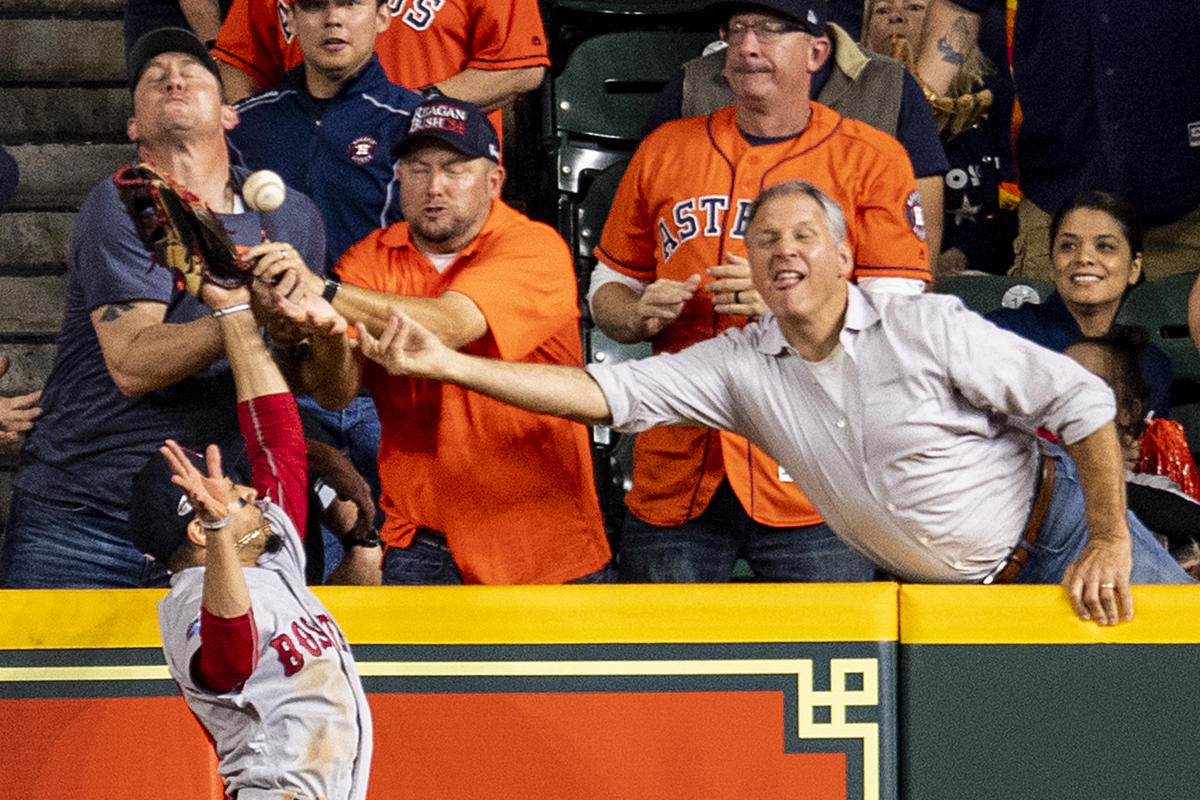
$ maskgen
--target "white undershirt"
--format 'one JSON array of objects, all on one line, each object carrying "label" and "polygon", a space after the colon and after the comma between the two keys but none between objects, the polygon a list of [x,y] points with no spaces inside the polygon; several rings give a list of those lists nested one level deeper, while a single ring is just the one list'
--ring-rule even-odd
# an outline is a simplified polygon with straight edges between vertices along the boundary
[{"label": "white undershirt", "polygon": [[460,252],[448,253],[432,253],[421,250],[420,252],[426,257],[440,274],[444,273],[454,262],[459,256]]},{"label": "white undershirt", "polygon": [[846,352],[840,341],[833,350],[825,359],[818,362],[804,360],[817,382],[841,412],[845,412],[844,395],[845,391],[844,372]]}]

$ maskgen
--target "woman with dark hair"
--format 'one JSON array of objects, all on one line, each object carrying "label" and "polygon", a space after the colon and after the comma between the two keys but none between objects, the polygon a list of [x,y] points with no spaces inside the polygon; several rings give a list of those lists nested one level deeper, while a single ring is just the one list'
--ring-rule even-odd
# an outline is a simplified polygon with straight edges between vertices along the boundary
[{"label": "woman with dark hair", "polygon": [[[1056,291],[1042,304],[1025,304],[1015,309],[1000,309],[987,315],[992,322],[1053,350],[1060,351],[1086,337],[1101,337],[1110,332],[1126,292],[1142,278],[1142,227],[1132,206],[1125,198],[1108,192],[1089,190],[1077,194],[1053,217],[1050,228],[1050,252]],[[1150,388],[1149,410],[1159,417],[1168,416],[1172,373],[1169,358],[1159,349],[1150,344],[1143,351],[1140,360],[1141,371]]]}]

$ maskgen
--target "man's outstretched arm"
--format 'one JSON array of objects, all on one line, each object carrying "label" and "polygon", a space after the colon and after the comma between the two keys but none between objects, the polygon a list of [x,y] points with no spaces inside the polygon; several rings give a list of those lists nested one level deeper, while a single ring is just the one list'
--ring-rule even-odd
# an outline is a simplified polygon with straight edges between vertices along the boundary
[{"label": "man's outstretched arm", "polygon": [[607,424],[612,421],[609,405],[599,386],[584,369],[562,365],[515,363],[467,355],[449,348],[435,335],[410,318],[394,311],[377,339],[362,323],[357,326],[362,354],[380,364],[391,374],[439,380],[456,384],[532,412],[561,417],[589,425]]}]

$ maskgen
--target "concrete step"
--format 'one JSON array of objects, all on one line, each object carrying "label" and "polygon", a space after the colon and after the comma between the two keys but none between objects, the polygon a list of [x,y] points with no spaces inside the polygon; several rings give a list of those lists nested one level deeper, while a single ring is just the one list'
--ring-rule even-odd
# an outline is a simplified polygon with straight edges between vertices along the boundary
[{"label": "concrete step", "polygon": [[119,20],[45,19],[0,19],[0,48],[5,52],[0,64],[0,82],[126,82],[122,25]]},{"label": "concrete step", "polygon": [[11,212],[0,216],[0,264],[9,267],[35,267],[46,273],[45,268],[54,265],[64,267],[76,214],[68,212],[43,212]]},{"label": "concrete step", "polygon": [[136,156],[136,148],[130,143],[123,144],[45,145],[25,145],[9,148],[19,167],[20,178],[13,204],[13,209],[76,209],[96,183],[111,176],[119,166],[133,161]]},{"label": "concrete step", "polygon": [[63,316],[66,280],[65,275],[55,276],[15,277],[9,275],[3,278],[4,290],[0,295],[0,339],[16,335],[25,336],[52,337],[58,332]]},{"label": "concrete step", "polygon": [[0,380],[0,395],[14,396],[28,393],[42,388],[52,365],[55,349],[55,344],[40,344],[0,342],[0,352],[10,359],[10,369]]},{"label": "concrete step", "polygon": [[0,14],[10,17],[23,16],[32,18],[54,16],[79,16],[99,18],[105,17],[120,18],[126,5],[125,0],[0,0]]},{"label": "concrete step", "polygon": [[7,113],[0,117],[0,141],[13,145],[42,142],[127,142],[126,123],[132,112],[131,93],[124,87],[103,88],[57,87],[13,87],[4,90]]}]

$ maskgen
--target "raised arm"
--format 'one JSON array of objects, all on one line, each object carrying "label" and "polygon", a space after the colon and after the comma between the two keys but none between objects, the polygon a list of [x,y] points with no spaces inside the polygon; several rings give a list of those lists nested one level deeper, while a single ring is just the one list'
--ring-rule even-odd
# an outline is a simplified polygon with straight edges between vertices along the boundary
[{"label": "raised arm", "polygon": [[532,412],[561,417],[586,424],[608,424],[611,420],[609,406],[599,386],[583,368],[546,364],[515,363],[466,355],[451,349],[418,323],[398,312],[394,312],[378,339],[363,325],[357,326],[362,354],[379,363],[391,374],[440,380],[456,384]]},{"label": "raised arm", "polygon": [[1093,619],[1101,625],[1111,625],[1133,617],[1133,602],[1130,583],[1132,565],[1131,538],[1127,523],[1124,472],[1121,450],[1115,424],[1108,422],[1091,434],[1065,448],[1076,464],[1084,499],[1089,537],[1085,547],[1064,573],[1063,584],[1068,590],[1072,606],[1082,619]]},{"label": "raised arm", "polygon": [[977,44],[982,15],[965,9],[950,0],[933,0],[928,5],[922,31],[921,42],[916,67],[919,78],[928,87],[938,94],[945,94],[971,48]]}]

